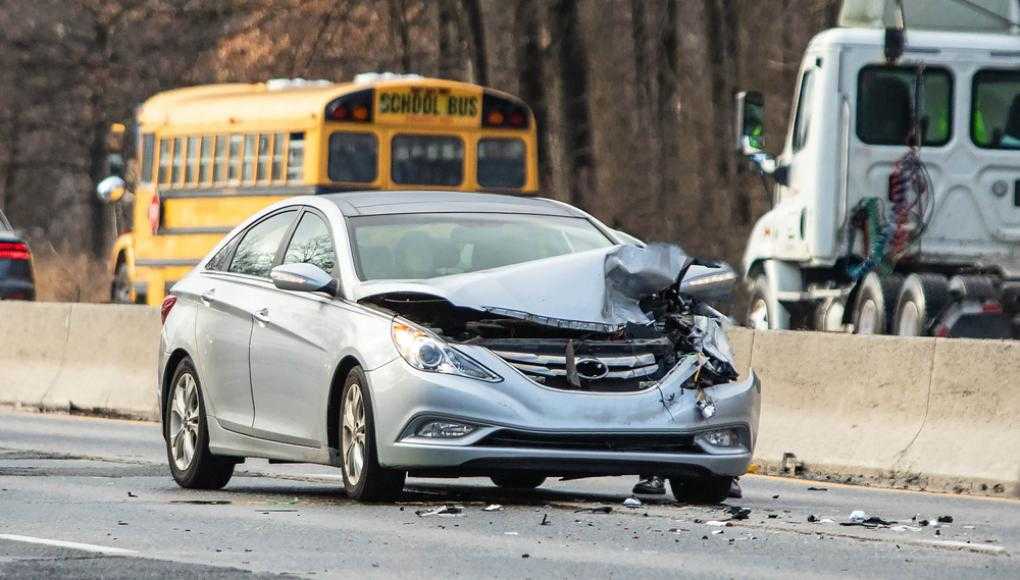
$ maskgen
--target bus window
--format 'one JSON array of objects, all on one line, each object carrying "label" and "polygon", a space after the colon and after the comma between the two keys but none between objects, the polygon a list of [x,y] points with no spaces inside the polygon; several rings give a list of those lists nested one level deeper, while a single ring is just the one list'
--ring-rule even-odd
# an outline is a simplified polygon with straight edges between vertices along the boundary
[{"label": "bus window", "polygon": [[479,140],[477,155],[477,180],[479,185],[484,187],[505,188],[522,188],[525,183],[525,145],[523,140],[515,138],[488,138]]},{"label": "bus window", "polygon": [[287,181],[299,181],[303,179],[304,137],[304,133],[291,133],[289,136],[287,154]]},{"label": "bus window", "polygon": [[142,156],[140,174],[140,181],[143,183],[151,183],[153,179],[152,175],[153,169],[155,139],[152,133],[142,135]]},{"label": "bus window", "polygon": [[184,138],[175,138],[173,141],[173,161],[171,173],[171,185],[178,185],[182,176],[182,167],[184,159]]},{"label": "bus window", "polygon": [[252,178],[253,168],[256,158],[255,135],[249,134],[244,136],[244,145],[243,162],[241,178],[242,182],[249,183]]},{"label": "bus window", "polygon": [[215,147],[213,163],[213,182],[218,183],[224,181],[226,163],[227,163],[227,135],[219,135],[215,137]]},{"label": "bus window", "polygon": [[229,139],[229,153],[228,180],[232,182],[238,180],[240,176],[242,136],[237,134],[232,134]]},{"label": "bus window", "polygon": [[169,139],[160,139],[159,144],[159,153],[158,183],[163,184],[169,183],[171,158],[170,141]]},{"label": "bus window", "polygon": [[271,170],[270,181],[278,181],[283,179],[283,154],[286,136],[284,133],[276,133],[273,138],[273,149]]},{"label": "bus window", "polygon": [[202,161],[198,168],[198,179],[200,183],[209,183],[209,175],[213,174],[210,170],[212,165],[212,137],[202,137]]},{"label": "bus window", "polygon": [[328,173],[331,181],[342,182],[370,182],[375,180],[377,173],[378,145],[375,135],[367,133],[353,133],[337,132],[330,135],[329,150],[329,162]]},{"label": "bus window", "polygon": [[200,149],[200,137],[191,137],[187,139],[187,163],[185,171],[185,184],[194,184],[198,175],[198,169]]},{"label": "bus window", "polygon": [[270,152],[270,136],[267,134],[260,134],[258,137],[258,154],[256,172],[256,180],[260,182],[268,180],[269,174]]},{"label": "bus window", "polygon": [[394,183],[405,184],[453,186],[460,185],[463,179],[464,145],[461,138],[450,136],[407,135],[398,135],[393,138],[391,148],[391,178]]}]

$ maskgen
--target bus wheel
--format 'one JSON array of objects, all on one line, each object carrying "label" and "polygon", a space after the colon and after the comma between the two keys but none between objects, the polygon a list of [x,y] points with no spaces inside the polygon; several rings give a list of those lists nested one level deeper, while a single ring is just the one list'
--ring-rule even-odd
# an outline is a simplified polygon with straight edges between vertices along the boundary
[{"label": "bus wheel", "polygon": [[902,277],[895,274],[880,277],[877,273],[871,272],[861,281],[854,305],[853,316],[854,330],[855,334],[869,335],[886,334],[889,328],[900,287],[902,283]]},{"label": "bus wheel", "polygon": [[117,264],[111,286],[111,302],[119,304],[129,304],[133,303],[132,296],[132,285],[128,273],[128,269],[125,261],[121,260]]},{"label": "bus wheel", "polygon": [[931,323],[948,305],[950,301],[949,284],[945,277],[935,274],[911,274],[906,278],[898,297],[895,313],[893,332],[900,336],[922,336],[926,335]]}]

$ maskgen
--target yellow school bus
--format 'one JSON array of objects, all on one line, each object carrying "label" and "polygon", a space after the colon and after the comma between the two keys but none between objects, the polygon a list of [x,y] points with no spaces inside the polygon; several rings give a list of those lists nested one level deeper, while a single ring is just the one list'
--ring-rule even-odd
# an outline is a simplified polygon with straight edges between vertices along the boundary
[{"label": "yellow school bus", "polygon": [[[525,194],[537,191],[538,177],[535,118],[528,106],[516,97],[477,85],[415,76],[361,75],[350,83],[281,80],[252,84],[221,84],[177,89],[154,95],[139,108],[136,118],[138,144],[133,183],[123,185],[133,191],[132,230],[119,236],[111,253],[112,301],[160,304],[168,288],[200,260],[230,230],[254,212],[287,196],[354,190],[391,189],[447,189]],[[115,186],[113,194],[100,187],[100,196],[115,202],[126,188]]]}]

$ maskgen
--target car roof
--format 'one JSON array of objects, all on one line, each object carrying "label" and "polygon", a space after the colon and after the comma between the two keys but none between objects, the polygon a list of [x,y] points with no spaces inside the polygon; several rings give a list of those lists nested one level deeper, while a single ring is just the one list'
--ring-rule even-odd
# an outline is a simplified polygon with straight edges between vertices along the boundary
[{"label": "car roof", "polygon": [[463,212],[468,213],[506,213],[580,217],[586,217],[584,213],[568,205],[542,198],[513,196],[487,193],[475,193],[448,191],[356,191],[321,195],[317,196],[336,204],[345,216],[380,215],[394,214]]}]

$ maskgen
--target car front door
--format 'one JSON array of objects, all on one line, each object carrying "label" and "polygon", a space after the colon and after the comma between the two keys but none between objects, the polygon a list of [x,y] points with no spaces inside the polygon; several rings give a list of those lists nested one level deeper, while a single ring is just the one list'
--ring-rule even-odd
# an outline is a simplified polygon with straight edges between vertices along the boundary
[{"label": "car front door", "polygon": [[[335,316],[342,316],[344,311],[336,305],[334,298],[324,292],[298,292],[275,289],[260,296],[251,342],[251,372],[255,405],[255,430],[259,436],[285,443],[319,448],[324,443],[322,429],[326,403],[334,369],[336,354],[331,346],[336,344],[343,325],[335,324]],[[310,263],[337,277],[336,245],[326,219],[315,210],[305,209],[284,251],[282,263]]]},{"label": "car front door", "polygon": [[223,427],[238,432],[250,434],[254,419],[254,405],[249,367],[249,351],[252,332],[255,296],[268,282],[269,271],[277,259],[281,243],[291,227],[297,211],[291,210],[274,214],[258,222],[239,234],[235,240],[225,246],[210,262],[202,277],[203,288],[199,289],[202,306],[196,319],[199,371],[203,378],[214,415]]}]

